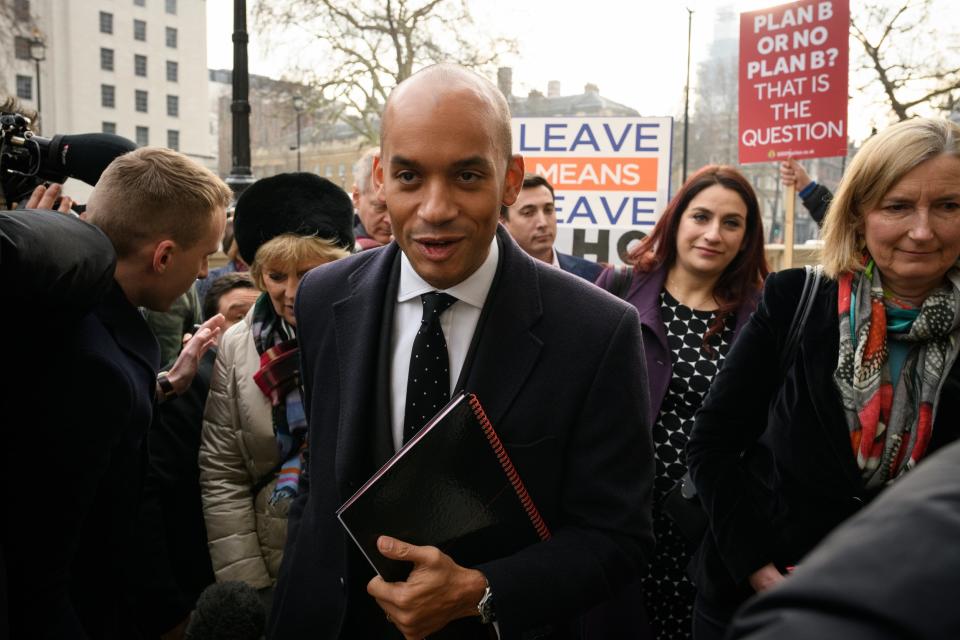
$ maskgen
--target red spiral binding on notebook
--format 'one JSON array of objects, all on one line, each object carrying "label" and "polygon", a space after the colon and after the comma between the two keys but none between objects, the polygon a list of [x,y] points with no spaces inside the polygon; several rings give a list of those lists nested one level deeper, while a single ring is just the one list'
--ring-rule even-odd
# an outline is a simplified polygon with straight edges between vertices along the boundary
[{"label": "red spiral binding on notebook", "polygon": [[513,487],[540,539],[544,541],[551,539],[551,533],[526,489],[506,450],[485,413],[475,394],[469,394],[469,402],[477,419],[481,426],[485,435],[500,463],[509,481]]}]

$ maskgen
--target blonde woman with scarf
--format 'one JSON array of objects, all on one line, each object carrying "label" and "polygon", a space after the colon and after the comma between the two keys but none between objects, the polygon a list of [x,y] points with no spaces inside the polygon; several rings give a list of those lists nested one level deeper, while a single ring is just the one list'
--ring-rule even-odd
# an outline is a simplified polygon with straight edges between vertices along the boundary
[{"label": "blonde woman with scarf", "polygon": [[230,328],[221,339],[205,411],[199,458],[202,501],[211,559],[217,581],[241,580],[260,590],[268,606],[280,565],[286,534],[286,517],[303,471],[306,424],[299,378],[299,359],[293,303],[299,281],[308,270],[348,255],[353,243],[353,211],[349,196],[333,183],[310,173],[282,174],[258,181],[244,192],[236,207],[235,232],[242,258],[251,264],[251,275],[262,294],[241,322]]},{"label": "blonde woman with scarf", "polygon": [[[694,619],[694,639],[721,638],[735,608],[752,594],[776,586],[832,530],[937,449],[960,436],[960,268],[960,127],[945,120],[915,119],[896,124],[866,142],[850,164],[824,221],[822,260],[825,277],[814,298],[795,358],[781,376],[781,352],[804,285],[805,271],[797,269],[769,275],[759,307],[730,352],[697,418],[687,448],[688,466],[712,524],[696,559],[697,600]],[[890,571],[910,571],[892,560]]]}]

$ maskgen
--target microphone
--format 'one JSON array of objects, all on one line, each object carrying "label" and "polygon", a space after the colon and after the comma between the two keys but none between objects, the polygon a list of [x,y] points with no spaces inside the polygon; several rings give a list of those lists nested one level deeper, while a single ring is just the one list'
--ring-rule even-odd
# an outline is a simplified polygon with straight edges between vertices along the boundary
[{"label": "microphone", "polygon": [[41,163],[41,168],[38,175],[44,179],[61,182],[58,177],[66,176],[78,179],[94,187],[106,167],[117,157],[136,149],[137,145],[128,139],[112,134],[88,133],[71,135],[56,135],[49,141],[49,145],[40,145],[41,149],[45,146],[46,161]]},{"label": "microphone", "polygon": [[185,640],[260,640],[265,632],[266,614],[256,589],[241,581],[229,581],[210,585],[200,595],[190,620],[185,631]]}]

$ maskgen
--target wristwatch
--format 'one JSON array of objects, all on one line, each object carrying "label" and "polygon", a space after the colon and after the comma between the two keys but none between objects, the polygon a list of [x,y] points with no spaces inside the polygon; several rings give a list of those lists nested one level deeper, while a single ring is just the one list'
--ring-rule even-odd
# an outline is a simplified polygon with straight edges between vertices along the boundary
[{"label": "wristwatch", "polygon": [[168,376],[168,372],[164,371],[157,374],[157,383],[160,393],[160,401],[165,402],[176,397],[178,395],[173,385]]},{"label": "wristwatch", "polygon": [[489,624],[495,621],[496,617],[494,609],[494,602],[492,590],[488,583],[481,599],[478,604],[477,608],[481,623],[484,624]]}]

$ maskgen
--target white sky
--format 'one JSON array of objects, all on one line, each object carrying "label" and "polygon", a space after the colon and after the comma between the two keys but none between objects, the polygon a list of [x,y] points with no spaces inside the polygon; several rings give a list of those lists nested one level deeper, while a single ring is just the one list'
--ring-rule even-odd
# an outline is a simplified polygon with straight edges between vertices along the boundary
[{"label": "white sky", "polygon": [[[562,94],[580,93],[587,82],[598,84],[602,96],[635,108],[644,116],[677,115],[682,113],[687,41],[687,6],[694,10],[691,75],[695,82],[697,63],[704,58],[714,37],[715,10],[730,5],[738,12],[779,4],[776,0],[692,0],[675,2],[654,0],[593,0],[569,5],[551,0],[468,0],[479,27],[488,33],[517,39],[519,53],[502,62],[513,69],[514,94],[523,96],[532,88],[546,93],[548,80],[560,80]],[[232,0],[207,0],[208,65],[212,68],[232,68]],[[249,62],[250,72],[279,78],[287,69],[287,52],[270,54],[255,33],[250,33]],[[861,107],[852,106],[849,113],[851,136],[862,138],[874,123]],[[951,39],[958,37],[956,21],[950,29]],[[859,53],[851,42],[851,61]],[[862,0],[850,0],[854,5]]]}]

